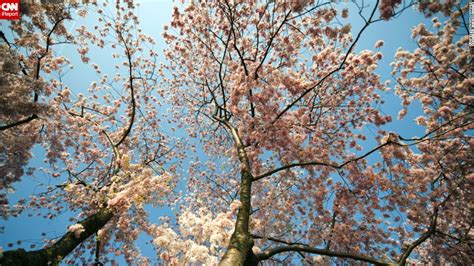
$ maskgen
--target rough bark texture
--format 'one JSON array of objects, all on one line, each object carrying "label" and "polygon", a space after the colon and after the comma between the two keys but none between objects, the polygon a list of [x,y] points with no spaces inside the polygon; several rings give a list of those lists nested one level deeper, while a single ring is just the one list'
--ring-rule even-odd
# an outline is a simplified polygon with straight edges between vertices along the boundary
[{"label": "rough bark texture", "polygon": [[0,259],[0,265],[3,266],[12,265],[16,266],[47,265],[58,265],[60,261],[77,247],[81,243],[95,233],[107,223],[113,216],[111,211],[105,208],[103,208],[95,214],[80,222],[85,230],[77,239],[73,232],[67,232],[63,237],[50,247],[34,251],[25,251],[24,249],[20,249],[4,252]]},{"label": "rough bark texture", "polygon": [[231,237],[229,247],[227,251],[221,260],[220,265],[243,265],[247,254],[251,249],[253,245],[253,240],[249,232],[249,220],[251,208],[250,199],[250,195],[251,185],[252,179],[250,173],[244,170],[241,175],[241,186],[240,197],[241,205],[238,212],[237,217],[234,234]]},{"label": "rough bark texture", "polygon": [[239,160],[241,164],[241,173],[240,196],[241,205],[238,212],[234,232],[231,237],[229,246],[219,265],[225,266],[226,265],[245,265],[247,254],[250,252],[253,245],[253,239],[250,234],[249,229],[249,223],[251,211],[251,189],[253,177],[250,170],[250,164],[243,145],[236,130],[230,126],[238,153]]}]

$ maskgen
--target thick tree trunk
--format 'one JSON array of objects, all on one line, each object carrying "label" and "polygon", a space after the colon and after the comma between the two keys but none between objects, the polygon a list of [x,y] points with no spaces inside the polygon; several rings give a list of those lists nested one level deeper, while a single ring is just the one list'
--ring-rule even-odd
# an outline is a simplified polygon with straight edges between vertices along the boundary
[{"label": "thick tree trunk", "polygon": [[77,239],[73,232],[67,232],[63,237],[50,247],[44,249],[33,251],[25,251],[24,249],[20,249],[4,252],[0,259],[0,265],[3,266],[12,265],[16,266],[47,265],[56,265],[82,242],[94,234],[106,224],[113,216],[111,211],[105,208],[103,208],[95,214],[78,223],[84,227],[85,231],[81,233]]},{"label": "thick tree trunk", "polygon": [[248,253],[251,249],[253,245],[253,240],[249,232],[249,220],[251,209],[251,191],[252,175],[246,170],[242,170],[241,176],[240,195],[241,206],[240,207],[237,216],[234,233],[231,237],[228,249],[222,259],[219,265],[244,265]]},{"label": "thick tree trunk", "polygon": [[247,254],[250,252],[253,245],[253,240],[249,231],[249,223],[251,212],[251,189],[253,178],[250,169],[250,164],[244,147],[238,135],[237,130],[231,127],[232,133],[238,153],[239,160],[241,164],[241,173],[240,196],[241,205],[238,212],[234,232],[231,237],[229,246],[220,263],[220,265],[245,265]]}]

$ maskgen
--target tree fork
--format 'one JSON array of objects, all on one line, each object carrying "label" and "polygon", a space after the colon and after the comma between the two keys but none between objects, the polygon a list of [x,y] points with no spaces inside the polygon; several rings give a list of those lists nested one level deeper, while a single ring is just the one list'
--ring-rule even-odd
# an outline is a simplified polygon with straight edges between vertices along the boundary
[{"label": "tree fork", "polygon": [[13,265],[17,266],[22,265],[58,265],[60,261],[76,248],[80,244],[92,235],[93,235],[107,223],[113,216],[112,211],[106,208],[102,208],[98,212],[78,223],[84,227],[85,231],[80,234],[77,238],[73,232],[67,232],[63,237],[50,247],[34,251],[26,251],[23,249],[18,249],[4,252],[0,259],[0,265],[4,266]]}]

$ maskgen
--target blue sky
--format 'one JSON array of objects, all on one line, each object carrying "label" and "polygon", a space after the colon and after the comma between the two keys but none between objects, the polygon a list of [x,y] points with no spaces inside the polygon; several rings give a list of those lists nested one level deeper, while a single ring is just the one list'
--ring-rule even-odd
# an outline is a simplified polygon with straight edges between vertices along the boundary
[{"label": "blue sky", "polygon": [[[414,50],[415,44],[411,37],[410,28],[422,22],[430,24],[421,14],[409,9],[398,18],[389,22],[378,22],[370,26],[364,33],[355,50],[359,51],[365,49],[373,49],[374,43],[378,40],[385,40],[385,45],[380,49],[384,56],[377,71],[381,76],[383,81],[391,78],[389,64],[392,60],[394,54],[398,47],[410,50]],[[28,211],[19,217],[0,222],[5,228],[3,233],[0,237],[0,246],[5,250],[9,250],[7,244],[20,240],[24,243],[13,248],[22,247],[28,249],[31,244],[41,245],[41,233],[45,232],[48,237],[57,237],[63,234],[70,223],[68,219],[72,213],[67,213],[53,220],[48,220],[40,218],[28,217]],[[152,36],[157,40],[156,51],[161,52],[164,48],[164,42],[161,36],[163,25],[170,20],[173,2],[164,0],[148,1],[138,1],[140,5],[138,14],[143,32]],[[384,112],[393,116],[394,120],[386,129],[395,129],[405,137],[424,134],[422,129],[414,125],[413,120],[419,113],[419,109],[415,108],[410,111],[404,121],[397,121],[396,117],[400,108],[400,100],[390,92],[383,96],[387,103],[381,108]],[[75,47],[65,46],[61,51],[64,56],[71,59],[73,63],[78,62],[73,70],[66,75],[67,82],[75,93],[81,92],[81,88],[87,88],[92,81],[97,80],[97,77],[90,67],[82,64],[75,52]],[[41,189],[38,182],[45,183],[48,179],[39,172],[34,178],[26,177],[20,182],[15,184],[16,192],[10,196],[11,202],[15,202],[18,198],[25,197]],[[109,72],[114,73],[113,66],[110,62],[111,55],[104,51],[100,51],[94,54],[91,61],[98,64],[104,73]],[[49,167],[42,163],[43,149],[36,146],[32,151],[35,156],[31,161],[31,166],[38,167]],[[150,244],[146,244],[146,237],[139,242],[142,253],[152,258],[156,256]],[[169,213],[170,210],[150,209],[150,219],[157,222],[160,215]],[[353,30],[356,34],[362,25],[362,20],[357,18],[351,21]],[[363,148],[368,149],[374,146],[375,142],[367,130],[368,140]],[[82,22],[70,22],[71,31]],[[95,21],[87,18],[85,23],[92,27]],[[2,23],[2,30],[7,32],[5,23]],[[347,3],[348,7],[354,6]],[[204,156],[202,153],[197,156]]]}]

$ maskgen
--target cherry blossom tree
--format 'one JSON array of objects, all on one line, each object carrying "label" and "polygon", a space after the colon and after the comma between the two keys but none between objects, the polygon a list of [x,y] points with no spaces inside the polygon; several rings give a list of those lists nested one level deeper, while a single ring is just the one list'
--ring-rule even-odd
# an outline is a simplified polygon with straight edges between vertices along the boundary
[{"label": "cherry blossom tree", "polygon": [[[158,258],[163,264],[250,265],[278,263],[326,264],[359,262],[381,265],[416,263],[467,263],[472,255],[472,136],[472,54],[468,37],[466,1],[323,1],[305,0],[301,1],[212,1],[192,2],[173,10],[173,18],[162,34],[169,47],[163,52],[167,59],[160,68],[153,39],[140,30],[135,3],[116,1],[112,4],[89,1],[61,3],[21,3],[22,18],[9,24],[8,32],[1,31],[2,47],[0,97],[0,159],[2,218],[16,217],[27,211],[51,220],[65,213],[73,216],[65,234],[57,240],[47,240],[41,249],[14,249],[1,253],[0,264],[5,265],[74,263],[117,264],[111,257],[123,255],[129,264],[150,265],[150,259],[141,255],[135,241],[142,232],[152,237]],[[385,41],[379,40],[370,47],[360,47],[369,27],[396,18],[411,7],[433,20],[431,24],[421,24],[412,29],[412,37],[418,48],[413,50],[398,50],[392,63],[393,84],[381,79],[378,67],[384,55],[379,51]],[[17,181],[41,172],[50,178],[41,192],[11,204],[6,195]],[[395,122],[384,111],[384,94],[391,93],[400,96],[402,103],[397,119],[425,130],[421,137],[402,130],[386,130]],[[76,88],[75,80],[81,79],[73,58],[65,58],[60,52],[65,46],[77,49],[77,58],[98,75],[86,88]],[[144,207],[149,204],[164,206],[180,205],[174,217],[161,216],[161,222],[152,224]],[[174,124],[187,131],[189,138],[186,145],[164,133],[164,128]],[[29,163],[34,148],[44,150],[46,169],[31,169]],[[109,55],[112,68],[94,61],[96,51]],[[179,198],[174,190],[179,179],[186,182],[187,192]],[[172,105],[171,114],[163,114],[159,108],[165,99]],[[177,172],[185,159],[191,161],[188,173]],[[348,18],[362,20],[361,28],[353,28]],[[81,23],[84,17],[95,20],[94,25]],[[419,116],[414,122],[407,118],[413,111]],[[79,23],[73,31],[69,26],[73,20]]]},{"label": "cherry blossom tree", "polygon": [[[188,127],[190,136],[200,140],[210,160],[197,158],[191,167],[187,201],[183,203],[177,226],[166,224],[156,228],[155,246],[165,263],[176,264],[196,263],[230,265],[255,265],[270,260],[281,263],[325,264],[352,260],[381,265],[415,263],[467,263],[472,256],[472,143],[472,50],[468,47],[467,3],[458,1],[375,1],[370,5],[361,1],[351,1],[354,11],[349,14],[346,4],[336,1],[204,1],[190,3],[183,9],[175,8],[170,25],[163,35],[170,47],[165,52],[169,73],[160,90],[171,90],[176,119]],[[413,29],[413,39],[419,47],[413,51],[398,50],[392,63],[395,86],[382,80],[376,70],[383,55],[377,49],[383,45],[382,40],[374,44],[374,49],[356,51],[367,28],[397,16],[409,8],[418,8],[421,16],[432,17],[433,25],[420,25]],[[415,123],[426,131],[423,136],[407,135],[401,130],[395,132],[384,129],[393,123],[390,115],[384,115],[382,94],[390,91],[401,97],[403,106],[397,119],[403,120],[410,106],[423,108]],[[352,29],[350,24],[343,23],[349,15],[364,20],[360,29]],[[363,132],[369,128],[377,130],[373,139]]]},{"label": "cherry blossom tree", "polygon": [[[43,249],[28,251],[21,249],[2,252],[1,265],[43,265],[56,264],[74,250],[65,262],[69,264],[77,260],[87,263],[85,252],[89,249],[95,254],[88,258],[97,264],[107,262],[107,253],[123,254],[127,261],[146,262],[135,246],[135,241],[141,232],[151,231],[145,204],[163,205],[173,201],[170,197],[177,180],[174,173],[179,164],[179,156],[171,147],[179,147],[179,142],[165,136],[161,128],[160,97],[154,93],[157,81],[157,53],[153,50],[154,40],[141,31],[135,11],[136,5],[132,2],[108,4],[88,1],[52,2],[21,2],[21,19],[10,22],[8,32],[1,32],[2,43],[1,82],[0,133],[2,218],[15,217],[26,211],[52,220],[62,213],[72,214],[72,224],[62,238],[45,242]],[[6,194],[13,189],[12,185],[26,175],[35,176],[41,170],[28,168],[32,147],[42,147],[48,167],[42,171],[50,178],[41,191],[26,199],[21,199],[11,207]],[[71,60],[61,54],[65,46],[75,48],[78,56],[98,77],[85,88],[75,88],[77,82],[67,83],[68,77],[74,74],[74,79],[81,79],[81,72],[76,72]],[[106,73],[94,62],[93,51],[107,51],[113,72]],[[84,17],[96,20],[94,29],[83,26],[71,27],[71,21],[80,21]],[[174,166],[166,168],[165,163],[171,161]]]}]

